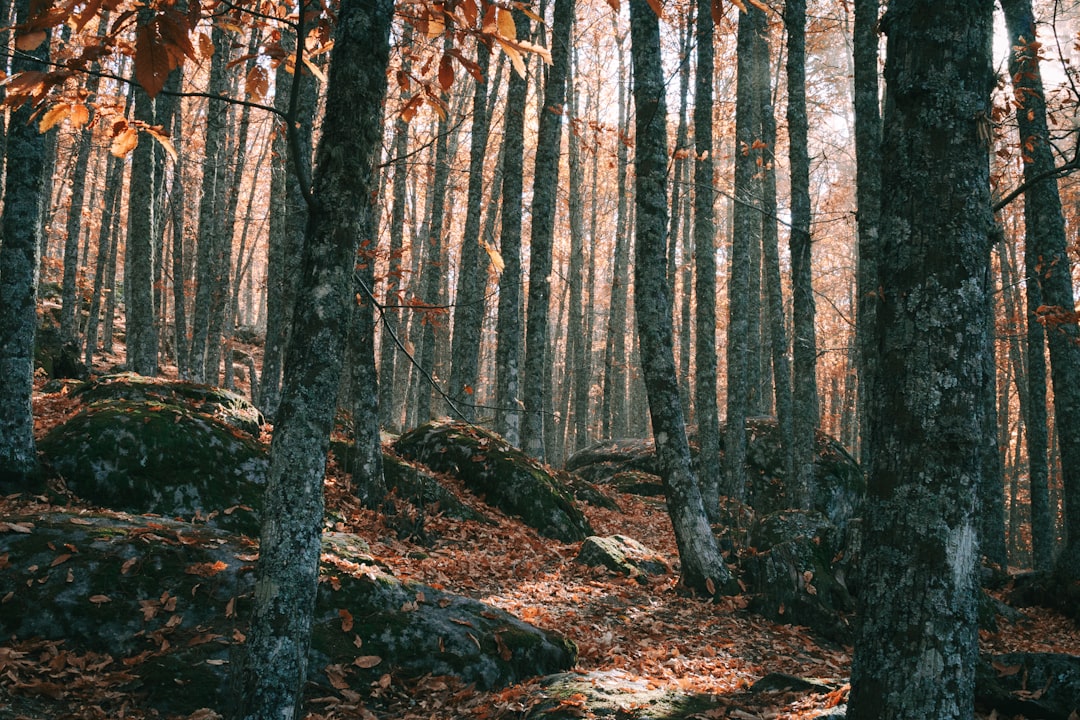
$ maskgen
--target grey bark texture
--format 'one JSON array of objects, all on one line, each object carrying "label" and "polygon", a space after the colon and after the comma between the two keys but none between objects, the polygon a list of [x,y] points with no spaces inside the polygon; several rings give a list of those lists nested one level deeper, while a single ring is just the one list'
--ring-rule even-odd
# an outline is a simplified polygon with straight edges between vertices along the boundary
[{"label": "grey bark texture", "polygon": [[875,344],[882,377],[874,396],[871,415],[873,466],[869,480],[856,637],[848,717],[923,720],[972,717],[977,641],[976,607],[979,522],[975,498],[983,463],[985,393],[993,391],[993,378],[988,375],[989,244],[992,227],[989,192],[989,135],[987,125],[995,79],[991,62],[993,0],[893,0],[881,24],[888,38],[883,144],[882,233],[877,267],[881,298],[876,319]]},{"label": "grey bark texture", "polygon": [[683,585],[701,593],[712,596],[731,589],[731,578],[706,517],[701,495],[692,467],[674,361],[672,321],[666,274],[667,190],[666,104],[660,49],[659,22],[647,0],[630,1],[636,143],[635,164],[637,217],[635,235],[635,311],[656,454],[680,557]]},{"label": "grey bark texture", "polygon": [[[496,404],[495,429],[515,448],[521,444],[520,366],[523,340],[521,310],[521,252],[524,132],[527,80],[514,72],[509,77],[504,118],[501,225],[499,250],[505,264],[499,280],[499,299],[497,316],[496,379]],[[527,39],[529,35],[528,17],[516,9],[514,16],[518,39]]]},{"label": "grey bark texture", "polygon": [[812,492],[815,434],[819,424],[816,359],[815,303],[812,284],[812,258],[810,176],[806,98],[806,0],[786,0],[784,18],[787,35],[787,70],[788,86],[787,117],[791,182],[791,226],[789,245],[791,259],[793,347],[792,426],[794,477],[797,499],[801,507],[808,508]]},{"label": "grey bark texture", "polygon": [[[31,401],[34,365],[33,360],[37,324],[36,305],[41,223],[47,178],[44,165],[45,140],[31,119],[34,108],[29,102],[12,113],[6,137],[4,202],[0,240],[0,377],[4,378],[0,385],[0,481],[23,485],[34,477],[37,467]],[[44,71],[48,56],[49,42],[47,38],[33,51],[17,54],[12,61],[11,72]],[[30,0],[15,0],[16,19],[23,23],[30,17]]]},{"label": "grey bark texture", "polygon": [[853,70],[856,158],[857,231],[858,235],[856,343],[858,347],[858,414],[859,430],[858,457],[866,473],[872,468],[872,450],[869,445],[870,400],[874,395],[878,371],[874,338],[875,316],[880,297],[877,279],[877,262],[880,228],[881,176],[881,121],[879,104],[878,35],[877,29],[879,0],[855,0],[853,31]]},{"label": "grey bark texture", "polygon": [[[476,416],[476,395],[479,378],[479,363],[481,332],[484,315],[485,295],[488,262],[486,254],[481,253],[480,238],[483,197],[484,162],[490,125],[487,107],[489,80],[490,49],[478,39],[476,51],[478,68],[483,78],[475,82],[473,104],[473,118],[471,134],[466,216],[462,235],[456,286],[451,356],[451,369],[447,393],[466,420],[473,421]],[[493,94],[499,92],[496,84],[492,90]]]},{"label": "grey bark texture", "polygon": [[757,179],[760,150],[754,148],[754,141],[760,139],[760,106],[756,103],[755,76],[757,57],[757,36],[765,30],[764,12],[748,5],[748,12],[740,13],[738,24],[738,53],[736,107],[736,152],[734,186],[733,230],[728,298],[729,313],[727,355],[727,403],[725,445],[726,494],[739,502],[744,498],[746,480],[745,467],[746,445],[745,419],[749,413],[754,380],[758,376],[757,357],[752,348],[751,316],[757,314],[759,300],[754,276],[759,273],[752,259],[760,232],[760,183]]},{"label": "grey bark texture", "polygon": [[[131,155],[126,246],[124,269],[124,302],[126,322],[127,365],[133,371],[142,375],[152,376],[157,374],[157,358],[158,340],[153,298],[155,214],[158,210],[154,191],[154,145],[149,137],[143,137]],[[136,88],[134,98],[134,119],[155,125],[154,101],[140,88]]]},{"label": "grey bark texture", "polygon": [[712,121],[715,54],[713,44],[715,30],[711,12],[711,0],[698,0],[697,29],[697,69],[695,83],[694,130],[695,150],[694,173],[694,217],[696,326],[695,349],[694,404],[698,426],[701,458],[699,478],[705,509],[709,518],[714,521],[719,520],[719,499],[721,484],[720,435],[717,392],[716,312],[715,194],[713,184],[714,171]]},{"label": "grey bark texture", "polygon": [[523,391],[525,410],[522,427],[522,448],[530,455],[541,460],[545,458],[544,417],[545,403],[550,404],[551,384],[548,355],[548,332],[552,254],[559,173],[562,123],[575,0],[554,0],[552,29],[550,42],[552,62],[548,69],[538,127],[534,172],[530,256]]},{"label": "grey bark texture", "polygon": [[1055,422],[1061,455],[1066,544],[1057,560],[1057,569],[1066,583],[1080,581],[1080,384],[1080,330],[1076,321],[1070,262],[1067,250],[1064,219],[1056,178],[1034,180],[1055,167],[1047,124],[1046,109],[1035,35],[1035,23],[1030,2],[1019,0],[1003,0],[1012,51],[1010,58],[1010,71],[1013,81],[1021,146],[1025,148],[1025,179],[1032,183],[1025,192],[1026,260],[1038,283],[1042,301],[1028,321],[1043,324],[1050,356]]},{"label": "grey bark texture", "polygon": [[381,105],[385,96],[392,2],[385,0],[341,4],[331,63],[323,127],[318,154],[296,306],[296,323],[285,366],[282,397],[273,438],[261,536],[253,618],[238,675],[242,701],[234,717],[255,719],[300,717],[316,591],[323,519],[323,480],[351,301],[351,273],[365,216],[372,214],[372,192],[376,185],[374,163],[381,141]]}]

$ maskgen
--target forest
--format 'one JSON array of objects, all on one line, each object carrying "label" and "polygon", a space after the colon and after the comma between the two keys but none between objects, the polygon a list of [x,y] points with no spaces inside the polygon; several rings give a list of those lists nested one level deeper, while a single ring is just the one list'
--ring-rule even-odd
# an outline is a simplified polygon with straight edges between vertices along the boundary
[{"label": "forest", "polygon": [[[868,718],[1077,717],[1080,704],[1080,334],[1075,287],[1080,39],[1078,7],[1055,0],[313,0],[0,0],[5,53],[0,158],[0,598],[0,717],[405,717]],[[129,609],[140,630],[109,624]]]}]

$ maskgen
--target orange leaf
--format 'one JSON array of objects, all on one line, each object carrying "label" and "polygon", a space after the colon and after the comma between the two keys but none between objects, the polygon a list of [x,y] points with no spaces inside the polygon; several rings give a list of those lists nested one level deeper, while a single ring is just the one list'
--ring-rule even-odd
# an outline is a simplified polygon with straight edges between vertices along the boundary
[{"label": "orange leaf", "polygon": [[378,656],[369,655],[367,656],[361,656],[354,659],[353,664],[358,667],[365,669],[368,669],[376,666],[382,662],[382,658]]},{"label": "orange leaf", "polygon": [[167,77],[173,66],[167,49],[159,33],[159,28],[156,20],[141,26],[137,29],[136,48],[134,59],[136,81],[145,91],[149,97],[154,98],[163,87]]},{"label": "orange leaf", "polygon": [[454,77],[454,72],[451,58],[448,54],[444,54],[440,61],[438,76],[439,83],[443,91],[449,91],[453,83]]},{"label": "orange leaf", "polygon": [[245,89],[247,94],[251,95],[260,100],[263,98],[268,90],[268,74],[265,68],[259,65],[254,65],[246,78]]},{"label": "orange leaf", "polygon": [[90,597],[89,600],[92,603],[100,605],[106,603],[111,602],[111,598],[103,594],[98,594]]},{"label": "orange leaf", "polygon": [[[719,24],[723,18],[723,7],[722,0],[712,0],[711,5],[711,14],[714,24]],[[741,6],[740,0],[732,0],[736,6]]]},{"label": "orange leaf", "polygon": [[353,617],[347,609],[341,609],[337,612],[342,621],[341,624],[341,628],[343,632],[349,632],[352,630],[354,622]]},{"label": "orange leaf", "polygon": [[16,38],[15,43],[18,50],[26,52],[34,50],[46,40],[48,34],[43,30],[34,30],[23,34],[19,34]]},{"label": "orange leaf", "polygon": [[89,121],[89,112],[87,107],[81,103],[77,103],[72,106],[71,111],[68,117],[69,121],[74,129],[79,129]]},{"label": "orange leaf", "polygon": [[58,556],[51,562],[50,567],[55,567],[65,562],[71,558],[71,553],[67,553]]},{"label": "orange leaf", "polygon": [[648,3],[656,15],[660,19],[664,19],[662,0],[648,0]]},{"label": "orange leaf", "polygon": [[512,13],[508,10],[502,8],[498,8],[497,13],[497,22],[499,34],[508,39],[516,39],[517,33],[515,23],[513,19]]}]

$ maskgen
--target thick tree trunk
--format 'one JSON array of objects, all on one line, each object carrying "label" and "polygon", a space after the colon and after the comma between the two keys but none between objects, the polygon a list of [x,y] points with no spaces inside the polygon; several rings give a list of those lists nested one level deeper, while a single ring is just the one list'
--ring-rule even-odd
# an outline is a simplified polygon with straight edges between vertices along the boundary
[{"label": "thick tree trunk", "polygon": [[1050,144],[1034,21],[1030,0],[1002,0],[1010,37],[1010,73],[1013,79],[1021,144],[1025,149],[1025,179],[1032,183],[1025,192],[1026,256],[1031,256],[1041,294],[1041,306],[1035,306],[1037,317],[1029,317],[1029,322],[1043,323],[1050,353],[1055,422],[1061,447],[1061,463],[1065,501],[1066,544],[1056,565],[1067,582],[1080,582],[1080,388],[1076,380],[1080,375],[1080,329],[1077,325],[1069,257],[1066,250],[1065,224],[1056,179],[1033,180],[1054,167],[1053,151]]},{"label": "thick tree trunk", "polygon": [[[36,473],[37,463],[31,402],[33,379],[33,358],[37,324],[36,305],[42,207],[47,179],[44,166],[45,140],[32,120],[33,106],[28,102],[11,114],[5,157],[5,183],[0,250],[0,345],[0,452],[0,482],[11,482],[23,487]],[[11,72],[43,72],[48,58],[49,42],[47,38],[34,50],[17,54],[12,61]],[[29,17],[30,3],[26,0],[15,0],[17,20],[24,23]]]},{"label": "thick tree trunk", "polygon": [[273,438],[256,585],[256,603],[240,670],[243,692],[237,717],[258,720],[269,718],[299,718],[317,585],[323,514],[323,480],[351,301],[351,274],[365,217],[370,224],[375,178],[374,163],[381,141],[381,105],[385,95],[392,2],[377,0],[373,3],[344,3],[340,8],[315,176],[296,305],[296,324],[285,367],[282,398]]},{"label": "thick tree trunk", "polygon": [[682,569],[681,583],[706,595],[716,595],[733,585],[706,517],[703,502],[691,464],[674,362],[671,306],[667,294],[665,239],[667,228],[667,186],[666,112],[658,20],[647,0],[632,0],[630,5],[636,127],[636,150],[635,157],[637,218],[635,236],[635,308],[656,453],[678,547]]},{"label": "thick tree trunk", "polygon": [[586,359],[591,339],[585,336],[585,316],[589,309],[584,293],[585,258],[584,215],[585,192],[584,171],[581,148],[583,141],[584,124],[578,124],[579,116],[576,87],[579,80],[575,66],[568,83],[570,113],[575,126],[568,139],[568,156],[569,186],[568,205],[571,248],[567,273],[569,292],[564,384],[566,401],[563,410],[565,434],[564,447],[568,454],[584,447],[587,440],[587,418],[579,418],[578,413],[582,411],[581,393],[586,394],[584,409],[586,415],[589,372]]},{"label": "thick tree trunk", "polygon": [[531,456],[543,460],[546,456],[543,414],[546,404],[550,404],[551,380],[548,359],[548,332],[552,255],[559,172],[562,122],[575,1],[571,0],[554,0],[551,46],[552,63],[548,69],[538,129],[534,170],[532,214],[523,394],[525,409],[522,428],[522,449]]},{"label": "thick tree trunk", "polygon": [[976,606],[979,521],[975,501],[983,460],[985,393],[993,391],[993,378],[988,376],[989,236],[992,226],[989,195],[990,93],[995,83],[991,60],[993,0],[893,0],[880,25],[888,37],[887,88],[883,141],[882,236],[877,268],[881,294],[875,337],[882,378],[874,398],[871,441],[874,460],[868,492],[856,638],[848,718],[931,720],[971,718],[977,650]]}]

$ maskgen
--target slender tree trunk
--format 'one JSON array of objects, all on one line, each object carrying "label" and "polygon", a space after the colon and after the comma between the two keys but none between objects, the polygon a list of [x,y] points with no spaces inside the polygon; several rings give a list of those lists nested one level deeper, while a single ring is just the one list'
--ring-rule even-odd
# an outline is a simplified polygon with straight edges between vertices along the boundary
[{"label": "slender tree trunk", "polygon": [[625,69],[623,35],[617,35],[619,78],[618,96],[619,114],[616,155],[617,205],[614,257],[609,305],[609,314],[605,349],[601,415],[602,437],[625,437],[628,433],[625,409],[627,380],[626,321],[629,278],[629,239],[628,200],[630,191],[627,181],[628,155],[626,146],[630,136],[627,115],[626,86],[628,75]]},{"label": "slender tree trunk", "polygon": [[1054,396],[1054,415],[1059,434],[1065,507],[1066,545],[1056,564],[1065,582],[1080,582],[1080,388],[1075,380],[1080,376],[1080,329],[1077,325],[1069,257],[1066,250],[1065,226],[1056,179],[1034,180],[1054,167],[1053,151],[1050,145],[1034,20],[1030,0],[1002,0],[1011,45],[1010,67],[1017,103],[1017,118],[1025,160],[1025,179],[1031,183],[1025,193],[1026,254],[1032,258],[1035,276],[1038,281],[1042,305],[1036,305],[1036,315],[1028,320],[1044,324],[1049,348]]},{"label": "slender tree trunk", "polygon": [[[399,406],[395,401],[395,383],[409,376],[406,370],[403,378],[395,371],[398,354],[398,343],[404,339],[400,310],[396,306],[402,304],[402,257],[404,245],[406,198],[408,169],[410,164],[406,156],[409,142],[409,125],[400,116],[395,119],[392,157],[390,163],[393,169],[392,206],[389,235],[388,267],[383,298],[382,323],[379,362],[379,414],[381,424],[392,430],[399,430],[402,419]],[[403,30],[402,45],[407,48],[412,42],[411,26],[406,25]],[[402,70],[408,73],[412,65],[407,57],[402,58]]]},{"label": "slender tree trunk", "polygon": [[630,0],[636,131],[636,151],[635,156],[637,217],[635,235],[635,305],[656,454],[681,561],[681,582],[695,591],[714,596],[734,586],[706,517],[703,502],[691,463],[674,362],[671,309],[666,278],[667,184],[666,112],[658,20],[647,0]]},{"label": "slender tree trunk", "polygon": [[561,133],[575,0],[554,0],[551,46],[552,63],[548,69],[538,129],[534,170],[529,277],[523,393],[525,409],[522,427],[522,448],[530,455],[542,460],[546,456],[543,415],[545,403],[550,403],[551,380],[547,355],[552,252],[559,172]]},{"label": "slender tree trunk", "polygon": [[865,474],[869,474],[872,468],[872,449],[868,441],[869,435],[870,401],[876,391],[878,361],[874,337],[876,312],[881,299],[878,284],[877,262],[880,230],[881,176],[881,122],[879,106],[878,29],[879,0],[855,0],[853,31],[853,69],[856,157],[857,235],[857,300],[856,343],[858,347],[858,414],[859,429],[858,457]]},{"label": "slender tree trunk", "polygon": [[[34,424],[31,404],[34,348],[37,324],[36,305],[42,206],[48,178],[44,173],[45,139],[32,121],[33,105],[27,102],[11,114],[5,156],[5,178],[0,251],[0,346],[0,453],[0,482],[10,482],[20,488],[27,487],[37,471],[36,447],[33,434]],[[16,54],[11,63],[12,73],[45,71],[48,60],[49,41],[47,37],[37,48]],[[30,3],[26,0],[15,0],[18,22],[26,22],[30,16]]]},{"label": "slender tree trunk", "polygon": [[[504,137],[501,152],[503,158],[500,251],[504,265],[499,281],[499,298],[497,322],[495,428],[511,445],[518,446],[521,442],[520,368],[522,343],[521,298],[521,254],[523,173],[524,127],[527,86],[527,79],[513,72],[509,77],[504,120]],[[529,35],[528,17],[518,9],[513,14],[518,39],[527,39]]]},{"label": "slender tree trunk", "polygon": [[[455,298],[450,379],[447,391],[459,410],[469,422],[475,419],[475,394],[479,380],[479,362],[481,331],[484,314],[484,296],[487,274],[487,257],[481,257],[480,236],[483,199],[483,168],[490,124],[487,109],[488,78],[490,51],[484,43],[477,41],[477,66],[483,78],[475,82],[466,214],[461,243]],[[492,93],[498,93],[498,86],[493,86]]]},{"label": "slender tree trunk", "polygon": [[[153,290],[154,266],[154,245],[157,205],[154,195],[154,147],[149,138],[143,138],[131,155],[130,183],[124,275],[124,300],[126,323],[127,366],[136,373],[149,376],[156,375],[158,370],[157,360],[158,342]],[[154,100],[140,88],[136,88],[134,98],[134,119],[151,125],[155,124]]]},{"label": "slender tree trunk", "polygon": [[720,457],[720,431],[718,417],[716,331],[716,249],[714,172],[712,127],[714,59],[713,37],[715,32],[710,0],[698,0],[697,23],[697,70],[695,84],[694,131],[695,147],[694,176],[694,198],[695,290],[696,312],[694,404],[696,411],[700,452],[700,480],[705,509],[711,521],[719,520],[719,501],[722,467]]},{"label": "slender tree trunk", "polygon": [[[757,90],[761,109],[762,137],[766,155],[762,173],[761,254],[765,322],[762,327],[763,340],[767,332],[769,353],[763,352],[763,365],[767,366],[770,358],[773,382],[773,404],[781,439],[785,477],[795,479],[791,373],[780,270],[776,191],[775,152],[777,141],[775,114],[771,99],[770,56],[767,32],[758,36]],[[793,501],[801,507],[810,507],[806,489],[795,484]],[[770,375],[763,372],[763,382]]]},{"label": "slender tree trunk", "polygon": [[174,338],[177,368],[181,377],[186,377],[189,367],[188,354],[189,344],[187,311],[186,272],[187,261],[185,249],[186,238],[185,233],[186,218],[185,207],[185,190],[183,174],[184,161],[186,150],[182,133],[181,115],[177,113],[174,119],[173,143],[178,155],[175,161],[170,196],[172,239]]},{"label": "slender tree trunk", "polygon": [[[584,221],[585,187],[582,147],[585,124],[579,123],[578,104],[576,88],[579,79],[577,63],[575,62],[569,85],[570,109],[575,129],[568,138],[569,182],[568,208],[571,245],[568,270],[569,298],[564,385],[566,389],[566,401],[563,414],[566,433],[564,447],[568,454],[584,447],[587,440],[587,425],[589,377],[590,373],[587,355],[590,349],[590,339],[585,332],[589,304],[585,294],[585,232]],[[586,417],[580,418],[578,413],[584,413]]]},{"label": "slender tree trunk", "polygon": [[887,88],[883,142],[882,230],[878,277],[882,298],[878,309],[875,340],[883,381],[876,390],[871,418],[873,463],[868,492],[856,638],[848,718],[938,720],[971,718],[977,657],[978,523],[975,498],[983,463],[985,394],[993,390],[993,378],[988,376],[989,238],[992,222],[989,193],[989,134],[981,118],[989,117],[994,79],[991,60],[993,2],[989,0],[893,0],[880,25],[888,37]]},{"label": "slender tree trunk", "polygon": [[816,363],[815,303],[812,282],[811,210],[806,99],[805,52],[806,0],[786,0],[784,17],[787,34],[787,73],[788,83],[787,118],[789,141],[789,163],[791,170],[791,214],[792,218],[789,246],[791,258],[793,328],[793,403],[792,416],[794,485],[801,507],[808,507],[812,495],[815,436],[819,421]]},{"label": "slender tree trunk", "polygon": [[752,379],[757,377],[756,358],[752,348],[751,316],[757,313],[758,296],[753,294],[755,266],[751,259],[761,227],[760,204],[760,186],[756,179],[760,150],[754,148],[760,129],[760,107],[755,101],[755,74],[757,61],[757,37],[764,29],[764,13],[756,7],[748,6],[748,12],[739,15],[736,117],[736,147],[732,249],[728,295],[729,313],[727,355],[727,403],[725,445],[725,467],[728,495],[741,503],[745,495],[746,419],[751,410]]},{"label": "slender tree trunk", "polygon": [[282,395],[272,445],[256,583],[256,604],[238,677],[243,691],[236,718],[300,718],[318,577],[323,511],[323,479],[351,300],[351,272],[364,223],[370,221],[376,183],[374,165],[381,141],[381,105],[385,95],[392,2],[379,0],[373,3],[345,3],[340,7],[315,176],[296,305],[296,326],[286,362]]},{"label": "slender tree trunk", "polygon": [[93,357],[97,350],[99,321],[102,305],[101,299],[103,292],[108,291],[111,298],[112,289],[106,282],[108,265],[111,260],[115,263],[115,245],[120,238],[113,231],[114,219],[119,210],[123,181],[123,162],[110,153],[108,160],[105,176],[105,187],[97,241],[98,253],[96,261],[94,281],[86,333],[84,360],[87,367],[92,367]]}]

